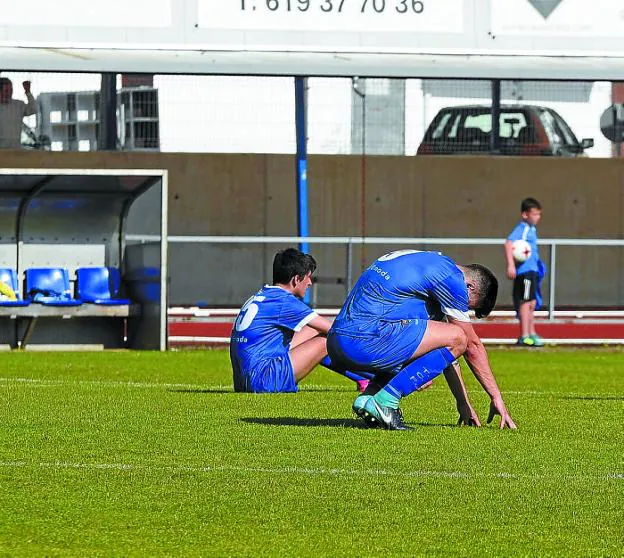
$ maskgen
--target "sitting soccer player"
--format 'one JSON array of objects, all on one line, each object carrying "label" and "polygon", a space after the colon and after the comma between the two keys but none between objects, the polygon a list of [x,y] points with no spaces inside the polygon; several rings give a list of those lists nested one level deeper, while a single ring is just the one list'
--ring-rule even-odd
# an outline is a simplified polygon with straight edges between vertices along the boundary
[{"label": "sitting soccer player", "polygon": [[456,401],[461,423],[480,426],[479,418],[470,404],[456,359],[463,355],[476,378],[491,398],[488,422],[497,414],[501,416],[500,427],[516,428],[507,410],[490,367],[486,351],[470,322],[468,311],[473,308],[478,318],[488,316],[496,302],[498,283],[492,272],[480,264],[459,265],[441,253],[401,250],[381,257],[365,270],[350,293],[328,334],[327,346],[332,361],[348,369],[376,372],[364,394],[358,396],[353,405],[353,411],[369,425],[394,430],[411,429],[404,422],[399,405],[401,398],[419,389],[443,372]]},{"label": "sitting soccer player", "polygon": [[315,258],[290,247],[276,254],[273,263],[273,285],[266,285],[245,302],[236,319],[230,341],[230,355],[233,371],[234,391],[239,392],[265,393],[270,392],[298,392],[298,383],[310,373],[316,365],[320,364],[341,374],[356,382],[360,392],[364,391],[371,374],[359,375],[335,367],[327,355],[326,335],[331,325],[330,321],[320,316],[301,300],[312,283],[312,275],[316,268]]}]

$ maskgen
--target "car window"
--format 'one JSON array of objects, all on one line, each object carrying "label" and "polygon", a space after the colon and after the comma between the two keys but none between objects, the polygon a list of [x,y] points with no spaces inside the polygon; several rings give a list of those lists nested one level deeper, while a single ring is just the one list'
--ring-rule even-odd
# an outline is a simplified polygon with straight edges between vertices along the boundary
[{"label": "car window", "polygon": [[440,140],[452,139],[456,137],[461,119],[461,113],[457,112],[446,112],[440,117],[438,122],[431,135],[431,139]]},{"label": "car window", "polygon": [[[439,118],[431,134],[431,140],[450,140],[467,137],[472,138],[485,137],[491,133],[492,127],[491,115],[488,109],[476,108],[468,111],[446,112]],[[517,139],[521,130],[527,126],[527,118],[522,111],[502,109],[500,116],[500,137],[504,139]]]},{"label": "car window", "polygon": [[500,137],[508,139],[517,139],[521,131],[527,127],[527,120],[525,115],[523,112],[515,111],[502,111],[500,117]]},{"label": "car window", "polygon": [[542,120],[547,135],[551,143],[556,144],[569,144],[571,143],[565,134],[564,130],[557,121],[553,113],[548,110],[543,110],[540,115],[540,119]]},{"label": "car window", "polygon": [[[505,138],[517,138],[519,133],[527,124],[525,115],[521,112],[506,111],[501,111],[500,118],[500,137]],[[486,113],[477,115],[468,115],[465,120],[464,125],[465,128],[477,128],[486,133],[491,133],[492,125],[491,114]]]},{"label": "car window", "polygon": [[489,133],[492,127],[491,116],[492,115],[484,113],[482,114],[467,114],[464,123],[464,128],[475,128],[479,129],[484,132]]},{"label": "car window", "polygon": [[451,120],[450,127],[448,132],[447,137],[452,139],[457,137],[459,128],[460,128],[462,116],[461,113],[456,113]]},{"label": "car window", "polygon": [[431,135],[432,139],[438,139],[443,137],[444,131],[449,120],[451,116],[451,112],[446,112],[440,117],[438,122],[436,126]]},{"label": "car window", "polygon": [[549,125],[553,127],[553,132],[560,138],[557,143],[563,143],[567,145],[578,145],[578,140],[568,125],[558,113],[551,109],[544,110],[545,117],[548,121]]}]

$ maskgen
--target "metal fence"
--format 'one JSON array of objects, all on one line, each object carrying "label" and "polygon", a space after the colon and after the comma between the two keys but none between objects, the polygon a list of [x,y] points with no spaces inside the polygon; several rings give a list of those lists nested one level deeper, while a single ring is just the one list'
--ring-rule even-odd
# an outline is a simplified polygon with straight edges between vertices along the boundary
[{"label": "metal fence", "polygon": [[[490,80],[356,78],[312,78],[306,79],[308,153],[317,154],[415,155],[419,150],[424,153],[499,153],[515,155],[583,155],[591,157],[610,157],[620,152],[620,144],[607,138],[611,133],[621,136],[624,129],[624,86],[618,82]],[[115,147],[101,143],[105,75],[40,72],[1,72],[13,82],[13,99],[26,101],[21,82],[29,81],[38,106],[36,115],[26,117],[22,142],[23,148],[62,151],[88,151],[105,149],[182,152],[239,153],[296,153],[294,77],[165,75],[114,74],[112,99],[116,129]],[[478,111],[491,106],[493,97],[499,98],[502,107],[497,119]],[[593,140],[593,147],[582,148],[582,139]],[[33,140],[32,133],[46,141]]]},{"label": "metal fence", "polygon": [[[345,248],[344,284],[347,293],[354,284],[354,248],[366,245],[420,246],[502,246],[504,240],[500,238],[448,238],[356,237],[293,237],[215,236],[168,236],[168,243],[175,244],[228,245],[233,244],[251,245],[256,244],[293,246],[302,243],[322,245],[337,245]],[[624,239],[539,239],[540,247],[548,248],[548,272],[547,276],[548,292],[547,315],[550,320],[554,320],[557,312],[556,288],[557,272],[557,249],[564,246],[581,247],[624,247]],[[160,237],[156,235],[126,235],[127,242],[138,242],[142,243],[159,241]],[[565,315],[575,315],[575,311]],[[170,270],[170,274],[177,271]]]}]

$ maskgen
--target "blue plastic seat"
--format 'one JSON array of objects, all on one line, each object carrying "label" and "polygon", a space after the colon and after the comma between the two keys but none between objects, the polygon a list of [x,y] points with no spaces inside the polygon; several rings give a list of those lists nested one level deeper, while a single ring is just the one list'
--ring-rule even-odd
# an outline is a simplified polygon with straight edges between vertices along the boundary
[{"label": "blue plastic seat", "polygon": [[16,270],[9,268],[0,268],[0,280],[10,287],[17,296],[17,300],[0,299],[0,306],[13,306],[11,307],[20,306],[28,306],[30,301],[20,299]]},{"label": "blue plastic seat", "polygon": [[119,297],[119,293],[121,284],[121,278],[119,270],[113,267],[87,267],[76,269],[77,279],[76,288],[77,296],[81,301],[102,305],[125,305],[130,304],[131,300]]},{"label": "blue plastic seat", "polygon": [[81,300],[74,299],[72,296],[68,271],[63,268],[31,268],[26,270],[25,275],[25,292],[31,301],[50,306],[76,306],[82,304]]}]

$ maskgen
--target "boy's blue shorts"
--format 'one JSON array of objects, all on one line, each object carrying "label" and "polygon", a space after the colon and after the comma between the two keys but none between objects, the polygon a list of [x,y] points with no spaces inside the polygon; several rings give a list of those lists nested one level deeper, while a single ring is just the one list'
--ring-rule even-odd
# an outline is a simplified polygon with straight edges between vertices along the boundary
[{"label": "boy's blue shorts", "polygon": [[359,332],[355,335],[351,333],[349,329],[342,327],[337,330],[330,330],[327,339],[327,345],[329,356],[351,370],[374,371],[380,371],[397,374],[417,350],[421,343],[427,328],[428,320],[420,319],[405,319],[394,321],[380,321],[374,331],[366,333]]},{"label": "boy's blue shorts", "polygon": [[265,360],[255,366],[253,371],[245,377],[245,391],[255,393],[277,393],[298,392],[298,387],[295,378],[293,367],[289,356],[284,356]]}]

